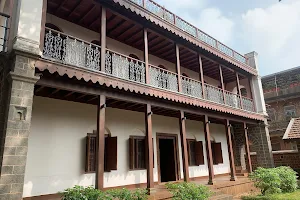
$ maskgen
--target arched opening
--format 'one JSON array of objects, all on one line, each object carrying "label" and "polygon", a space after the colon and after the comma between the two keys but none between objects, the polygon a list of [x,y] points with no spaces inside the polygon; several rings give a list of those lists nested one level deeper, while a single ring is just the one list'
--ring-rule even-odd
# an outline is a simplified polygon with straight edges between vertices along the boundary
[{"label": "arched opening", "polygon": [[46,23],[45,26],[46,28],[50,28],[51,29],[59,32],[63,32],[59,27],[51,23]]},{"label": "arched opening", "polygon": [[129,57],[132,58],[133,58],[132,61],[135,62],[136,62],[134,59],[138,60],[140,60],[139,57],[134,54],[129,54]]}]

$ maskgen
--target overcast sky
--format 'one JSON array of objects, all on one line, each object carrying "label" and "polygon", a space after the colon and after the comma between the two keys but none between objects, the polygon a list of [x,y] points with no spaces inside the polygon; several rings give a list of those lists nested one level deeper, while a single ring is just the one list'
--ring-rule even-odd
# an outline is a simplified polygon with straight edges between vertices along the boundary
[{"label": "overcast sky", "polygon": [[164,6],[168,9],[217,39],[240,53],[244,54],[255,50],[259,55],[259,70],[261,75],[265,75],[298,66],[300,66],[300,0],[282,0],[282,3],[277,0],[157,0],[155,1]]}]

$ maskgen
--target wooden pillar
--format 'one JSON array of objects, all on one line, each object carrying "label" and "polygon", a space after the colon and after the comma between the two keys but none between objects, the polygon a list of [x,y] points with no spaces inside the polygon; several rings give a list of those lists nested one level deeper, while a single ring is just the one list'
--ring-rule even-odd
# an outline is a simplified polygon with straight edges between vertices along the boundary
[{"label": "wooden pillar", "polygon": [[250,150],[248,136],[248,128],[245,122],[244,123],[245,139],[245,144],[246,154],[248,161],[248,167],[249,165],[248,170],[248,172],[251,173],[252,171],[252,163],[251,161]]},{"label": "wooden pillar", "polygon": [[220,64],[219,66],[220,80],[223,94],[224,104],[226,104],[225,87],[223,78],[222,67]]},{"label": "wooden pillar", "polygon": [[104,95],[100,95],[99,98],[97,108],[97,153],[96,172],[96,179],[95,177],[96,184],[95,184],[97,189],[102,190],[104,187],[104,153],[105,147],[104,149],[105,133],[105,118],[106,102],[106,98]]},{"label": "wooden pillar", "polygon": [[241,92],[240,88],[239,77],[238,73],[236,71],[236,75],[237,87],[238,91],[237,89],[239,95],[238,95],[240,98],[241,109],[243,109],[243,104]]},{"label": "wooden pillar", "polygon": [[181,92],[182,92],[181,76],[180,61],[180,55],[179,48],[178,44],[175,44],[176,60],[176,66],[178,78],[178,91]]},{"label": "wooden pillar", "polygon": [[212,150],[211,146],[210,131],[209,127],[210,121],[209,123],[208,117],[206,114],[204,117],[204,130],[206,146],[207,161],[209,174],[209,178],[208,183],[209,185],[213,185],[214,174],[213,163]]},{"label": "wooden pillar", "polygon": [[147,29],[144,28],[144,58],[146,73],[145,72],[146,78],[146,84],[149,84],[150,82],[149,67],[148,47],[148,33]]},{"label": "wooden pillar", "polygon": [[101,17],[101,71],[104,72],[105,72],[105,61],[106,45],[106,8],[102,6]]},{"label": "wooden pillar", "polygon": [[154,188],[153,169],[153,149],[152,130],[152,116],[151,105],[149,104],[146,105],[145,120],[146,129],[147,149],[147,153],[146,151],[147,158],[146,156],[147,162],[147,189],[150,191],[151,188]]},{"label": "wooden pillar", "polygon": [[236,179],[235,164],[234,159],[233,148],[231,134],[231,125],[229,120],[227,118],[226,120],[225,127],[226,131],[227,141],[228,146],[228,150],[230,165],[230,179],[231,181],[235,181]]},{"label": "wooden pillar", "polygon": [[[47,0],[43,0],[42,14],[41,25],[40,40],[40,51],[43,52],[44,45],[45,29],[46,20],[47,8]],[[6,37],[4,37],[4,39],[9,39]],[[5,44],[3,44],[4,49],[5,48]],[[11,14],[10,19],[12,16]],[[11,19],[8,20],[12,21]],[[9,42],[9,40],[6,41]],[[11,3],[12,5],[12,2]]]},{"label": "wooden pillar", "polygon": [[182,153],[183,167],[184,177],[184,181],[189,182],[189,172],[188,155],[187,147],[186,134],[186,130],[185,123],[186,117],[185,119],[184,112],[182,111],[180,111],[180,117],[179,121],[180,129],[181,143]]},{"label": "wooden pillar", "polygon": [[205,89],[204,78],[203,72],[202,59],[200,55],[200,53],[198,58],[199,60],[199,66],[200,78],[202,86],[202,90],[203,98],[206,99]]}]

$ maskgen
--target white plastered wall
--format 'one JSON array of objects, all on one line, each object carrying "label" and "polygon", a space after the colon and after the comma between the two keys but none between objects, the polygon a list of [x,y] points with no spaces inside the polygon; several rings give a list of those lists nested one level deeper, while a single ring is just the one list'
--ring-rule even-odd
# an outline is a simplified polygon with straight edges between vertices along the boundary
[{"label": "white plastered wall", "polygon": [[[47,23],[51,23],[55,25],[62,30],[62,32],[68,35],[78,38],[87,42],[91,42],[95,40],[100,42],[100,33],[95,32],[75,24],[62,19],[50,14],[47,14],[46,21]],[[111,38],[107,37],[107,48],[127,56],[131,54],[135,54],[140,60],[144,60],[144,52],[125,44]],[[149,64],[156,66],[163,65],[167,69],[173,72],[176,72],[176,66],[175,64],[162,59],[157,57],[150,54],[149,57]],[[193,71],[183,67],[181,67],[181,73],[186,73],[191,79],[199,80],[199,74]],[[220,86],[220,81],[211,78],[204,75],[204,80],[209,84],[215,86]]]},{"label": "white plastered wall", "polygon": [[[53,194],[75,185],[80,185],[85,186],[94,185],[95,178],[95,174],[85,174],[84,170],[85,164],[85,138],[87,133],[92,133],[96,128],[96,106],[41,97],[35,97],[34,99],[31,132],[29,139],[29,145],[25,177],[23,197],[35,196],[47,194]],[[109,187],[141,183],[146,183],[146,170],[129,171],[128,156],[128,139],[130,135],[144,135],[144,117],[143,113],[107,108],[106,117],[106,126],[110,131],[113,136],[118,136],[118,170],[106,173],[104,179],[104,186]],[[156,133],[169,133],[178,135],[181,177],[183,177],[182,167],[181,150],[178,119],[163,116],[153,115],[154,158],[155,162],[154,175],[154,181],[158,181],[157,168],[156,141]],[[221,125],[211,124],[211,134],[215,141],[222,143],[222,147],[224,164],[214,165],[215,174],[228,173],[230,169],[228,155],[226,138],[224,126]],[[187,132],[187,138],[195,138],[202,141],[205,147],[203,128],[203,124],[200,122],[187,120],[186,124]],[[208,176],[207,164],[205,160],[205,165],[197,167],[190,167],[190,177]],[[206,160],[206,154],[204,149],[204,155]]]}]

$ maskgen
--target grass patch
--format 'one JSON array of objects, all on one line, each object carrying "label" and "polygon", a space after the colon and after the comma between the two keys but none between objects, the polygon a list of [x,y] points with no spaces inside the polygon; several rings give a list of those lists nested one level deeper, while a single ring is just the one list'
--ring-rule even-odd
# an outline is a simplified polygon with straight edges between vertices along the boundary
[{"label": "grass patch", "polygon": [[290,193],[283,193],[268,195],[264,196],[260,195],[254,196],[244,196],[243,195],[242,200],[299,200],[300,198],[300,189],[299,189],[294,192]]}]

